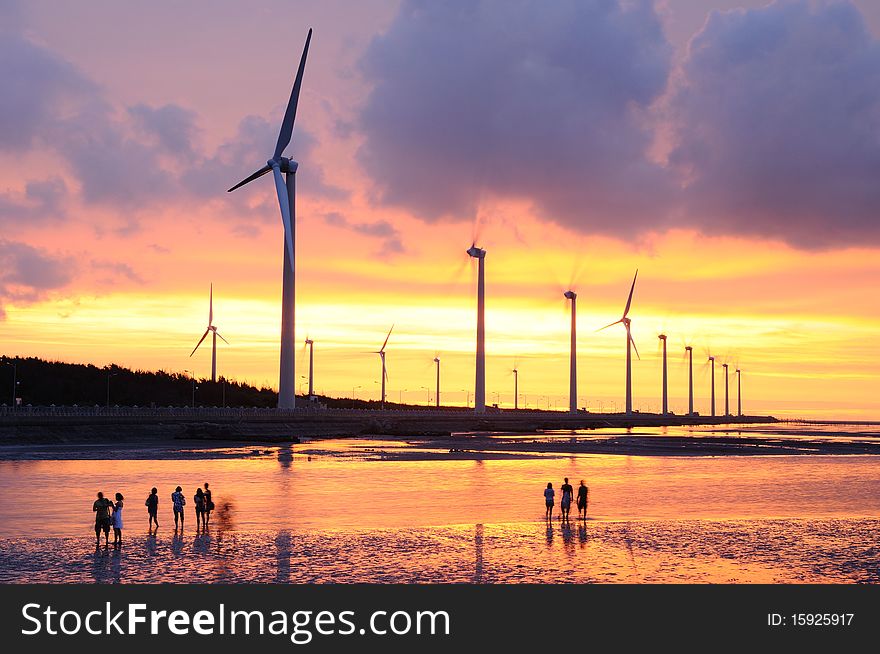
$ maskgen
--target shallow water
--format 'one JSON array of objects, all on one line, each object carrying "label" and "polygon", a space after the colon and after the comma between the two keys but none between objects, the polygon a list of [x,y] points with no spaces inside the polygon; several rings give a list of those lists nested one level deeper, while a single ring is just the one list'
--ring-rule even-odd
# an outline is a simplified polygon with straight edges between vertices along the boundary
[{"label": "shallow water", "polygon": [[[234,448],[156,455],[147,450],[103,452],[74,446],[34,459],[0,460],[0,581],[346,581],[433,581],[536,582],[591,581],[826,582],[879,581],[880,456],[657,456],[583,455],[448,459],[435,452],[426,461],[382,457],[407,445],[399,441],[347,439],[282,447]],[[590,486],[590,521],[564,530],[555,519],[548,531],[543,520],[543,489],[550,480],[558,490],[564,475]],[[96,491],[125,494],[126,545],[121,552],[94,550],[92,502]],[[203,481],[210,481],[216,505],[230,503],[229,521],[221,532],[217,519],[207,536],[195,536],[192,494]],[[174,538],[169,495],[179,483],[187,496],[187,526],[183,538]],[[160,489],[160,529],[156,538],[148,537],[145,498],[153,484]]]}]

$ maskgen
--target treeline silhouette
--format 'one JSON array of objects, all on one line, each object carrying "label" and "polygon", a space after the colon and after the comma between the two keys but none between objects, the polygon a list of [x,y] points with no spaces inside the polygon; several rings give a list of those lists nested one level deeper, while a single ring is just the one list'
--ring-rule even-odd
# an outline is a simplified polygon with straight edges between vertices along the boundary
[{"label": "treeline silhouette", "polygon": [[[204,378],[194,380],[185,374],[156,371],[133,370],[113,364],[104,367],[45,360],[33,357],[14,357],[0,356],[0,406],[12,406],[13,382],[16,381],[16,397],[21,398],[21,406],[107,406],[109,380],[109,406],[142,407],[186,407],[190,406],[203,407],[277,407],[278,392],[268,387],[259,388],[246,383],[220,378],[216,383]],[[382,405],[379,401],[315,396],[316,403],[329,408],[379,409]],[[388,409],[425,409],[423,405],[409,405],[389,401],[384,405]],[[297,407],[307,406],[307,399],[299,395]],[[443,406],[440,410],[457,411],[461,407]]]},{"label": "treeline silhouette", "polygon": [[0,404],[11,405],[13,396],[13,381],[17,382],[16,396],[21,398],[21,405],[47,406],[54,405],[106,406],[109,381],[109,406],[191,406],[194,397],[196,406],[263,407],[277,407],[277,392],[270,388],[258,388],[249,384],[221,378],[216,382],[205,379],[195,379],[195,393],[193,397],[193,379],[183,374],[158,371],[134,370],[112,364],[103,368],[92,365],[75,364],[30,357],[2,357],[0,369]]}]

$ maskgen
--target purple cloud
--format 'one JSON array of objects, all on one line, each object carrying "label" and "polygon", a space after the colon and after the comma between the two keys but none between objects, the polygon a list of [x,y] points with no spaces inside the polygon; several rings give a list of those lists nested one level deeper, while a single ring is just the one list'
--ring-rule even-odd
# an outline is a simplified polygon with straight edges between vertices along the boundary
[{"label": "purple cloud", "polygon": [[5,317],[4,305],[10,302],[19,303],[30,303],[40,300],[49,291],[60,288],[68,284],[72,278],[75,267],[75,263],[67,258],[53,256],[44,251],[23,243],[0,239],[0,319]]},{"label": "purple cloud", "polygon": [[880,238],[880,44],[871,35],[860,12],[848,2],[777,2],[759,9],[712,13],[701,33],[692,40],[683,68],[683,80],[670,98],[669,115],[676,128],[676,145],[669,160],[688,179],[684,199],[688,208],[682,222],[708,232],[778,238],[806,248],[858,245]]},{"label": "purple cloud", "polygon": [[580,229],[621,235],[629,232],[632,220],[645,224],[670,202],[673,186],[665,170],[646,157],[652,137],[642,114],[665,89],[672,52],[651,1],[575,0],[556,2],[484,0],[476,2],[434,2],[407,0],[386,33],[373,40],[360,65],[373,89],[360,113],[359,126],[366,138],[358,158],[374,182],[377,201],[407,208],[426,220],[471,219],[483,194],[523,198],[532,202],[542,217]]}]

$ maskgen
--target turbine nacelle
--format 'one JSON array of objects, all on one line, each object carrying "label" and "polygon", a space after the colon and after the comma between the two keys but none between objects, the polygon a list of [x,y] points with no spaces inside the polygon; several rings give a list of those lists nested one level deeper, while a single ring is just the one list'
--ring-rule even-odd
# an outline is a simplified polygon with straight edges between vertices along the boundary
[{"label": "turbine nacelle", "polygon": [[569,290],[563,293],[565,298],[574,301],[577,297],[577,293],[571,290]]},{"label": "turbine nacelle", "polygon": [[474,258],[480,259],[484,258],[486,254],[486,250],[479,248],[473,243],[472,246],[466,251],[468,255]]},{"label": "turbine nacelle", "polygon": [[664,334],[659,334],[658,337],[660,340],[665,341],[667,340],[667,336]]},{"label": "turbine nacelle", "polygon": [[693,349],[692,346],[685,346],[685,351],[688,352],[692,352]]},{"label": "turbine nacelle", "polygon": [[278,160],[271,159],[267,161],[267,165],[269,168],[273,168],[277,165],[282,173],[295,174],[298,168],[298,162],[286,157],[279,157]]}]

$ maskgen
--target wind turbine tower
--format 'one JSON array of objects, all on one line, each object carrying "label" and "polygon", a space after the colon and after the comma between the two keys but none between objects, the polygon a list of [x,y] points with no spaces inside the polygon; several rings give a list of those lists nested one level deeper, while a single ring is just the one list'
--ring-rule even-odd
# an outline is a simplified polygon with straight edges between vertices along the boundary
[{"label": "wind turbine tower", "polygon": [[724,416],[730,416],[729,405],[729,399],[728,368],[728,363],[724,362],[722,365],[724,372],[724,381],[725,391],[724,395],[725,401],[725,407]]},{"label": "wind turbine tower", "polygon": [[284,258],[283,271],[279,388],[278,409],[293,409],[295,405],[295,346],[294,329],[295,307],[295,177],[298,166],[297,162],[282,155],[292,136],[297,107],[312,31],[309,30],[272,159],[267,160],[266,165],[228,190],[231,192],[268,173],[273,173],[284,229]]},{"label": "wind turbine tower", "polygon": [[381,362],[381,408],[385,409],[386,391],[386,382],[388,377],[387,373],[385,357],[385,348],[387,344],[394,326],[392,325],[380,350],[373,352],[380,356]]},{"label": "wind turbine tower", "polygon": [[707,360],[711,363],[711,417],[716,417],[715,402],[715,357],[710,355]]},{"label": "wind turbine tower", "polygon": [[211,283],[209,298],[209,320],[207,328],[205,332],[191,353],[190,357],[192,357],[206,337],[208,333],[212,333],[212,367],[211,378],[212,382],[216,382],[216,367],[217,341],[218,335],[225,343],[229,344],[224,337],[217,332],[217,328],[213,324],[213,287]]},{"label": "wind turbine tower", "polygon": [[577,347],[576,324],[576,301],[577,295],[573,290],[569,290],[564,293],[564,297],[571,301],[571,317],[570,340],[570,394],[569,409],[571,413],[577,413]]},{"label": "wind turbine tower", "polygon": [[665,415],[668,413],[668,397],[667,374],[667,336],[661,333],[658,337],[662,344],[662,414]]},{"label": "wind turbine tower", "polygon": [[630,309],[635,285],[637,280],[638,270],[636,271],[628,298],[622,317],[618,320],[600,329],[605,329],[619,323],[624,325],[627,339],[626,348],[626,383],[625,402],[626,414],[632,414],[632,388],[631,365],[631,351],[635,350],[636,356],[640,359],[639,355],[631,334],[631,319],[627,317]]},{"label": "wind turbine tower", "polygon": [[694,415],[693,375],[693,347],[689,345],[685,347],[688,358],[688,390],[689,394],[688,415]]},{"label": "wind turbine tower", "polygon": [[743,416],[742,410],[741,393],[741,369],[737,368],[736,370],[737,378],[737,405],[738,409],[737,416]]},{"label": "wind turbine tower", "polygon": [[474,413],[485,413],[485,267],[485,261],[486,251],[473,245],[467,250],[467,254],[478,261],[477,316],[476,363],[474,402]]},{"label": "wind turbine tower", "polygon": [[308,388],[308,396],[310,401],[314,395],[314,387],[313,383],[314,379],[313,372],[313,350],[314,340],[307,338],[305,341],[305,345],[309,346],[309,365]]},{"label": "wind turbine tower", "polygon": [[435,356],[434,361],[436,365],[436,381],[435,402],[435,406],[439,409],[440,403],[440,361],[439,356]]},{"label": "wind turbine tower", "polygon": [[514,368],[512,371],[514,375],[515,382],[514,405],[514,410],[518,409],[518,369]]}]

